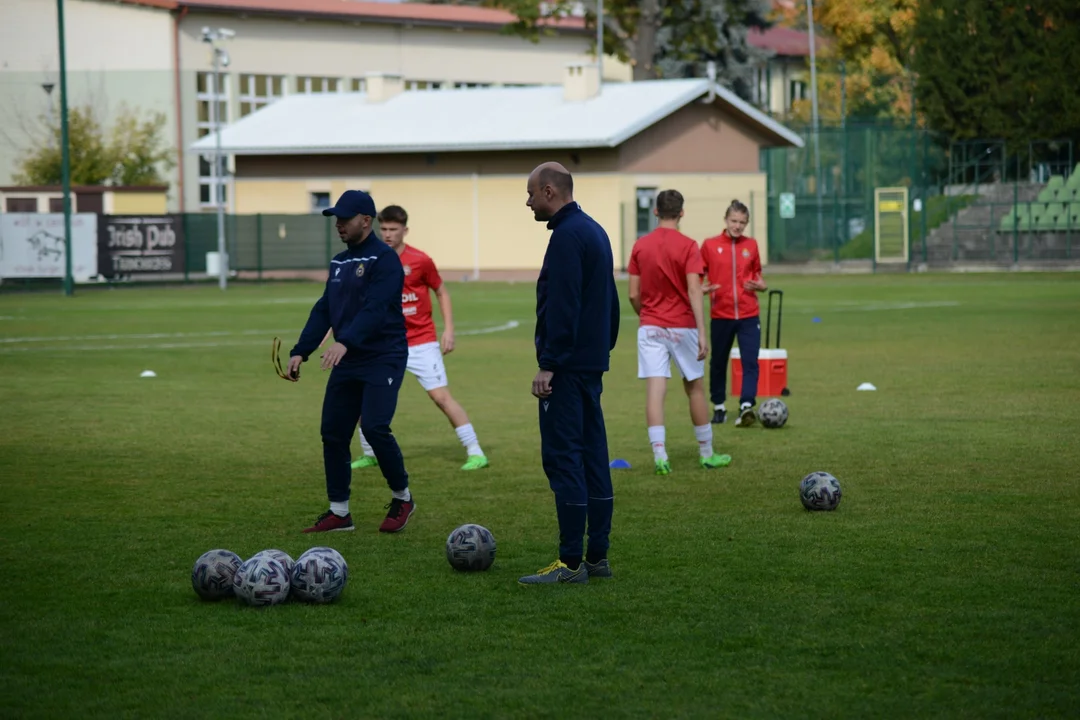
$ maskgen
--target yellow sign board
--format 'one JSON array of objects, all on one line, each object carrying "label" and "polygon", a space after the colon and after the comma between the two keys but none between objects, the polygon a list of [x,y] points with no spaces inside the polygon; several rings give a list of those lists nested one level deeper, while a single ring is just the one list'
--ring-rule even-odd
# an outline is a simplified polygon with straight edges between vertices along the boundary
[{"label": "yellow sign board", "polygon": [[875,188],[874,200],[875,240],[875,258],[877,263],[907,263],[909,254],[908,187],[890,187],[888,188]]}]

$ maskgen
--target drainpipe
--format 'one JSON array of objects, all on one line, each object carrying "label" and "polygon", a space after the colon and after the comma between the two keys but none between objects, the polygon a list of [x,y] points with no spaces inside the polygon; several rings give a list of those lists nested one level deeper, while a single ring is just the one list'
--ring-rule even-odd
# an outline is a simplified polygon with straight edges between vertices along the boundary
[{"label": "drainpipe", "polygon": [[188,11],[188,6],[183,6],[173,15],[174,21],[173,33],[174,93],[174,102],[176,117],[176,131],[177,153],[179,213],[184,213],[186,206],[185,200],[186,191],[184,165],[185,155],[183,145],[183,119],[180,62],[180,24]]}]

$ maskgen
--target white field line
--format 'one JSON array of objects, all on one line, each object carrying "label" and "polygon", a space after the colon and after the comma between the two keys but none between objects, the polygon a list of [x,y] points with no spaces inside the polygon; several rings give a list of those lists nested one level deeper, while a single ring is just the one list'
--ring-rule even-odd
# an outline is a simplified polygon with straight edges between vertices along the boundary
[{"label": "white field line", "polygon": [[[954,307],[962,304],[956,301],[908,301],[886,302],[859,304],[854,301],[837,301],[815,307],[793,307],[788,311],[800,314],[815,314],[849,312],[869,312]],[[625,320],[637,320],[638,316],[625,314],[620,317]]]},{"label": "white field line", "polygon": [[[6,347],[0,347],[0,354],[8,354],[31,351],[56,353],[61,352],[156,350],[164,350],[194,348],[214,348],[263,345],[262,341],[243,340],[245,341],[220,341],[178,342],[112,345],[82,345],[46,346],[37,345]],[[0,342],[16,343],[61,342],[93,340],[109,340],[181,338],[244,336],[281,334],[282,331],[248,330],[250,331],[219,331],[199,333],[178,333],[93,335],[83,336],[51,337],[35,337],[0,339]],[[514,329],[520,326],[519,321],[511,321],[502,325],[457,331],[455,335],[475,335],[492,333]]]}]

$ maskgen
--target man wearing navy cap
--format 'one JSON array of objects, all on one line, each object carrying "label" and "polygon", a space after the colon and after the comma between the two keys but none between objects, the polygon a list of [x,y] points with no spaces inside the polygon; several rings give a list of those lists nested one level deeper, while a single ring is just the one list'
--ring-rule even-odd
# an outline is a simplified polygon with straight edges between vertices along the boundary
[{"label": "man wearing navy cap", "polygon": [[401,298],[405,273],[398,254],[372,232],[372,223],[377,214],[373,200],[367,193],[352,190],[344,192],[334,207],[322,211],[325,216],[335,216],[339,238],[348,248],[333,258],[324,292],[313,308],[298,341],[290,352],[289,375],[298,380],[300,365],[315,351],[331,328],[335,341],[322,355],[321,369],[331,369],[324,396],[321,425],[329,509],[303,532],[352,531],[354,527],[348,505],[351,480],[350,441],[358,421],[393,495],[379,531],[396,532],[404,528],[415,509],[402,454],[390,428],[406,366],[408,350]]}]

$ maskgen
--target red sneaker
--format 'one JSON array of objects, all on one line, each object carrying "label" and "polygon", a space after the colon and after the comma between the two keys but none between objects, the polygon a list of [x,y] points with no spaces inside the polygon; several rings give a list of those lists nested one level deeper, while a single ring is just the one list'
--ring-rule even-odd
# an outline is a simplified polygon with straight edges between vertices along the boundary
[{"label": "red sneaker", "polygon": [[404,528],[415,509],[415,504],[412,500],[406,501],[395,498],[393,498],[389,504],[385,507],[389,509],[386,517],[379,527],[379,531],[389,533],[398,532]]},{"label": "red sneaker", "polygon": [[343,517],[335,514],[331,511],[328,511],[319,516],[314,525],[303,530],[304,533],[326,532],[337,531],[353,531],[355,528],[350,513]]}]

